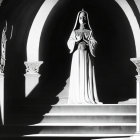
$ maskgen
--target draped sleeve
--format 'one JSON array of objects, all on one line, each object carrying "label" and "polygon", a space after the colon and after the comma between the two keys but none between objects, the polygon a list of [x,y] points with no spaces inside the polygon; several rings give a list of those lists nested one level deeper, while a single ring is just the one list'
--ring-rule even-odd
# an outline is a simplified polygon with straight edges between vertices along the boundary
[{"label": "draped sleeve", "polygon": [[89,49],[91,54],[95,57],[95,50],[97,43],[97,42],[94,38],[92,34],[92,30],[90,33],[89,40]]},{"label": "draped sleeve", "polygon": [[70,53],[72,53],[74,49],[76,40],[75,33],[73,30],[68,40],[67,45],[70,51]]}]

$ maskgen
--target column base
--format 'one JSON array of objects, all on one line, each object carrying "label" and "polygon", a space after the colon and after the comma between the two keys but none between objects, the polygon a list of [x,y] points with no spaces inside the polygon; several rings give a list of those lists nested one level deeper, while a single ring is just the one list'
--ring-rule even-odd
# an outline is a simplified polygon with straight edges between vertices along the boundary
[{"label": "column base", "polygon": [[130,140],[140,140],[140,131],[139,133],[135,133],[134,135],[130,137]]}]

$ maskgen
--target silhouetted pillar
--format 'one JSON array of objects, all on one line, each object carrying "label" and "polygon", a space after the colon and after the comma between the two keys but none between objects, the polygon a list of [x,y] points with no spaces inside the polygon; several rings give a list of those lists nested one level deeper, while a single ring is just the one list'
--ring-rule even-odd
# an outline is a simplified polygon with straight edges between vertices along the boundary
[{"label": "silhouetted pillar", "polygon": [[25,82],[25,96],[27,97],[32,91],[36,86],[38,84],[40,75],[39,73],[39,69],[40,65],[44,62],[42,61],[39,61],[35,62],[24,62],[24,63],[26,67]]},{"label": "silhouetted pillar", "polygon": [[130,60],[134,63],[137,68],[136,71],[137,69],[138,75],[136,75],[137,82],[136,86],[137,86],[136,96],[137,100],[137,105],[136,107],[137,109],[136,108],[137,112],[136,116],[137,114],[136,119],[136,131],[135,140],[137,136],[138,139],[140,139],[140,58],[131,58]]}]

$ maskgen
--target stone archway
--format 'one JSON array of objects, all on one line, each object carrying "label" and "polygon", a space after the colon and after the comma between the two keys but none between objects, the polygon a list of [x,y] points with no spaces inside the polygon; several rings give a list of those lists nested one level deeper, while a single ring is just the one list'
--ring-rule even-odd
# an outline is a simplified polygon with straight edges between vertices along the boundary
[{"label": "stone archway", "polygon": [[[42,4],[42,5],[39,10],[35,17],[31,27],[30,30],[28,37],[27,44],[27,62],[31,62],[38,61],[39,59],[38,54],[39,56],[39,45],[41,33],[43,29],[45,21],[46,21],[48,16],[52,9],[57,3],[60,0],[53,0],[55,1],[47,0]],[[115,0],[116,2],[124,12],[124,13],[127,17],[132,29],[135,41],[137,57],[140,57],[140,45],[139,34],[140,36],[139,26],[136,18],[131,8],[127,2],[126,0],[122,1],[120,0]],[[32,51],[33,50],[35,51]]]},{"label": "stone archway", "polygon": [[[48,16],[52,9],[57,3],[60,0],[54,0],[53,2],[50,0],[46,0],[42,5],[37,14],[34,20],[29,33],[27,45],[27,62],[25,62],[26,68],[27,66],[26,73],[26,95],[27,97],[30,93],[30,92],[38,83],[39,73],[38,75],[39,66],[40,66],[42,62],[39,61],[39,46],[41,33],[43,29],[45,21],[46,21]],[[134,38],[136,50],[136,56],[139,57],[140,57],[140,42],[139,38],[140,34],[139,25],[133,11],[130,6],[126,0],[122,1],[123,0],[115,0],[115,1],[120,7],[122,9],[128,20],[132,30]],[[139,118],[139,109],[140,105],[138,104],[137,103],[138,108],[137,109],[137,132],[139,132],[140,130],[139,122],[140,122],[138,118]],[[41,18],[41,22],[39,22],[40,20]],[[29,84],[32,83],[32,85]],[[138,83],[139,85],[139,82]],[[138,91],[137,92],[138,94]]]},{"label": "stone archway", "polygon": [[[31,62],[34,61],[38,61],[39,59],[39,48],[40,38],[43,28],[44,24],[47,19],[48,16],[52,9],[56,4],[59,0],[45,0],[45,2],[43,3],[35,17],[31,27],[30,30],[28,37],[27,44],[27,61]],[[33,50],[35,51],[32,51]]]},{"label": "stone archway", "polygon": [[[38,83],[39,74],[38,73],[39,67],[42,63],[43,62],[39,62],[39,48],[40,38],[45,22],[47,19],[49,14],[53,8],[57,3],[60,0],[54,0],[53,2],[50,0],[46,0],[42,5],[36,15],[31,27],[28,38],[27,45],[27,62],[25,62],[26,67],[26,69],[27,67],[25,76],[26,78],[26,96],[28,96],[32,90]],[[140,34],[139,27],[137,20],[131,8],[127,2],[126,0],[123,1],[119,0],[115,0],[115,1],[120,7],[124,12],[130,24],[133,34],[135,40],[136,52],[137,57],[139,57],[140,55],[140,42],[139,38]],[[32,85],[30,84],[31,82],[32,84]]]}]

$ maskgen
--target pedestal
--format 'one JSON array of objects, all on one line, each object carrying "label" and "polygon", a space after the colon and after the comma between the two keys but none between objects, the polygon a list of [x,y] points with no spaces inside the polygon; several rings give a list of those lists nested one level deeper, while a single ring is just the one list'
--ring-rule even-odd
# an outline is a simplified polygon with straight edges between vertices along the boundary
[{"label": "pedestal", "polygon": [[37,61],[39,62],[26,62],[24,63],[26,67],[26,74],[24,75],[25,77],[25,96],[27,97],[33,90],[37,85],[39,83],[39,79],[40,75],[38,72],[39,72],[39,69],[40,65],[44,62],[41,61]]},{"label": "pedestal", "polygon": [[2,124],[4,124],[4,74],[2,73],[0,73],[0,102],[1,112]]},{"label": "pedestal", "polygon": [[40,74],[30,74],[28,73],[24,75],[25,77],[25,96],[27,97],[34,89],[39,82],[39,80]]}]

